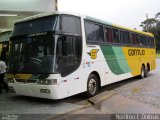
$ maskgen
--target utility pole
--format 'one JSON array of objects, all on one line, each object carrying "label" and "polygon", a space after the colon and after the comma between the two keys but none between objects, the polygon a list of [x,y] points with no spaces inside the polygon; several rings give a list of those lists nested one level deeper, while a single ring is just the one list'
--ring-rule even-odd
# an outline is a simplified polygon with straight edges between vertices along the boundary
[{"label": "utility pole", "polygon": [[148,13],[146,13],[146,18],[147,24],[146,28],[148,33],[149,32],[149,28],[148,21],[149,17],[148,19]]},{"label": "utility pole", "polygon": [[58,0],[55,0],[55,10],[58,11]]}]

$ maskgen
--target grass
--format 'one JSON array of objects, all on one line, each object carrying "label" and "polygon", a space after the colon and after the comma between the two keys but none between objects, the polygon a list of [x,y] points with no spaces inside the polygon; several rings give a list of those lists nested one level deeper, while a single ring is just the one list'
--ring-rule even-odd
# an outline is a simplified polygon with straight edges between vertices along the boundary
[{"label": "grass", "polygon": [[160,58],[160,53],[157,53],[156,57],[159,58]]}]

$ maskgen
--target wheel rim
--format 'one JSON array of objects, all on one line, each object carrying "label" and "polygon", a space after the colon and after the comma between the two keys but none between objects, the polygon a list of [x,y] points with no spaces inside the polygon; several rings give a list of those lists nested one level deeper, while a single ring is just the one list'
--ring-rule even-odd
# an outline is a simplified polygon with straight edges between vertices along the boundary
[{"label": "wheel rim", "polygon": [[92,78],[93,79],[90,79],[88,87],[90,93],[93,94],[96,92],[97,86],[96,80]]}]

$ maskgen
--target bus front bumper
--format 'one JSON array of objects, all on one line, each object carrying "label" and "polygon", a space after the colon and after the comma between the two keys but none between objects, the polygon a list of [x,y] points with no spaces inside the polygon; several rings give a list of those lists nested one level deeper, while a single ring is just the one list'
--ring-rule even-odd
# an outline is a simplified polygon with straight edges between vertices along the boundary
[{"label": "bus front bumper", "polygon": [[10,91],[19,95],[28,96],[41,98],[54,99],[60,99],[62,98],[60,90],[60,85],[43,85],[33,84],[29,84],[13,83],[9,83],[9,85]]}]

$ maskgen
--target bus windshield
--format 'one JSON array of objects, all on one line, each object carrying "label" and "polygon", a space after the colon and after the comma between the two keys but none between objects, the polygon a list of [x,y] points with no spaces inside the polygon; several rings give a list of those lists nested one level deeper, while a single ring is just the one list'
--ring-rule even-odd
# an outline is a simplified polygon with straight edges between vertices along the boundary
[{"label": "bus windshield", "polygon": [[59,16],[57,15],[52,15],[54,16],[49,16],[35,19],[27,21],[21,22],[15,24],[13,34],[11,38],[11,46],[10,53],[9,68],[8,72],[18,74],[16,73],[29,74],[50,74],[59,73],[63,76],[65,76],[71,73],[79,67],[81,59],[82,44],[81,29],[80,18],[66,15]]},{"label": "bus windshield", "polygon": [[18,73],[52,73],[54,72],[53,67],[54,58],[55,42],[54,38],[56,38],[52,35],[48,36],[43,36],[31,37],[24,39],[13,41],[12,42],[11,54],[10,63],[9,72]]}]

